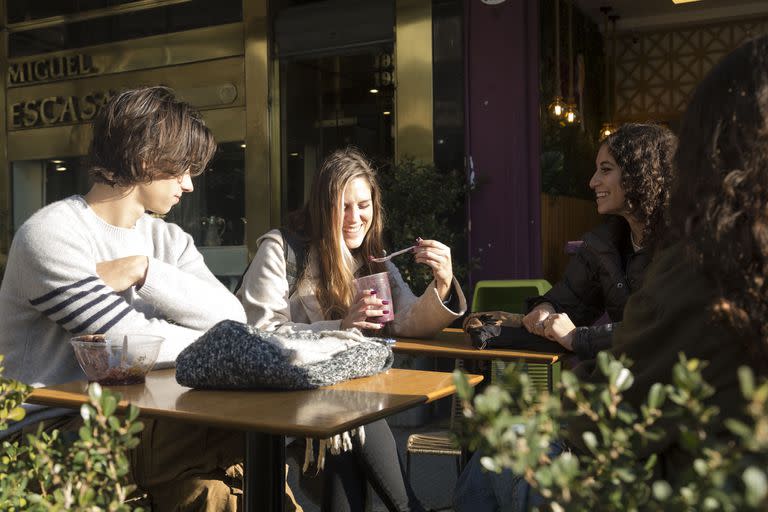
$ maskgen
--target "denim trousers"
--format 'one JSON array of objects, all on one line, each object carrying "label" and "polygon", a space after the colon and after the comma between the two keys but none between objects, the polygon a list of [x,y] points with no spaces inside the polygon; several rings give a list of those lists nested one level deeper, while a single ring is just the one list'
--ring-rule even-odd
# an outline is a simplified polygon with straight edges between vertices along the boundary
[{"label": "denim trousers", "polygon": [[[520,476],[507,469],[499,473],[486,471],[481,464],[482,452],[476,452],[460,475],[454,492],[453,505],[455,512],[522,512],[527,511],[534,507],[541,507],[545,503],[542,497]],[[564,446],[559,442],[552,442],[549,454],[552,459],[563,452]]]}]

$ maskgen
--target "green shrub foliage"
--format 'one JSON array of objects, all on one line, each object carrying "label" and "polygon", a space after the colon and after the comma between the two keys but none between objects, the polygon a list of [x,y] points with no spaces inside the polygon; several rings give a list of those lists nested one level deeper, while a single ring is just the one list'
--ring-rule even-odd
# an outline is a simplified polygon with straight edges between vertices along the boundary
[{"label": "green shrub foliage", "polygon": [[[681,357],[674,369],[672,385],[652,385],[645,402],[637,410],[623,400],[623,393],[633,385],[633,376],[626,361],[601,352],[597,363],[605,380],[599,384],[582,383],[571,372],[563,372],[559,394],[542,394],[535,391],[528,376],[517,366],[509,366],[500,385],[491,385],[475,396],[462,373],[457,371],[454,376],[462,401],[465,420],[459,438],[473,450],[483,450],[482,465],[489,471],[508,469],[521,476],[548,501],[547,510],[557,511],[710,510],[736,511],[768,509],[768,381],[757,383],[751,369],[739,368],[739,377],[747,405],[745,418],[724,420],[730,436],[713,435],[719,410],[705,402],[715,391],[702,377],[703,362]],[[668,435],[675,436],[693,462],[690,467],[676,468],[669,481],[662,479],[656,456],[641,460],[634,453]],[[551,442],[569,438],[563,424],[578,417],[588,417],[595,427],[583,434],[583,442],[591,453],[584,456],[568,451],[555,458],[548,456]]]},{"label": "green shrub foliage", "polygon": [[[57,429],[49,433],[39,431],[20,442],[3,441],[0,457],[0,511],[127,511],[132,509],[126,500],[136,487],[129,484],[129,464],[127,452],[139,444],[138,434],[143,428],[143,424],[137,420],[139,409],[131,405],[119,417],[115,415],[120,397],[94,383],[88,387],[89,403],[82,406],[80,412],[83,422],[76,439],[67,441]],[[12,380],[0,377],[0,429],[7,429],[9,420],[22,420],[25,412],[20,406],[31,391],[30,387]]]},{"label": "green shrub foliage", "polygon": [[[461,284],[466,276],[466,269],[464,219],[467,188],[463,174],[457,171],[440,171],[434,165],[409,158],[405,158],[396,164],[381,170],[379,174],[386,217],[386,227],[385,234],[389,248],[393,251],[413,245],[417,237],[438,240],[452,249],[452,260],[454,275]],[[393,259],[405,280],[416,294],[421,294],[432,279],[431,269],[425,265],[417,264],[409,254]]]}]

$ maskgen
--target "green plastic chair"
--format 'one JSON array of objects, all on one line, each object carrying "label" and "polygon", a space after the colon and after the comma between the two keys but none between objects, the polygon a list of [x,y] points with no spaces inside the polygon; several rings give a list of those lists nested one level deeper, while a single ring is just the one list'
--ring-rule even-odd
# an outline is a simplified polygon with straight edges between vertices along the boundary
[{"label": "green plastic chair", "polygon": [[542,295],[552,288],[551,284],[545,279],[521,279],[519,280],[483,280],[476,283],[473,296],[472,307],[472,312],[498,310],[513,313],[525,313],[525,300],[530,297]]},{"label": "green plastic chair", "polygon": [[[551,284],[545,279],[521,279],[519,280],[488,280],[478,281],[475,286],[472,303],[472,311],[504,311],[512,313],[525,313],[526,303],[527,298],[542,295],[552,288]],[[538,363],[528,363],[525,368],[536,388],[542,390],[551,390],[559,378],[559,363],[555,363],[550,381],[548,365]],[[493,360],[491,364],[491,382],[496,383],[508,364],[501,361]]]}]

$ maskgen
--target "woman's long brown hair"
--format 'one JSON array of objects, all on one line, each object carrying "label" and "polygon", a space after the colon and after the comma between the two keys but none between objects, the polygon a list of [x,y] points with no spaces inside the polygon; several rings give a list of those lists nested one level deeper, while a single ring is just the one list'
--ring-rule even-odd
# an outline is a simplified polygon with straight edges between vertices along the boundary
[{"label": "woman's long brown hair", "polygon": [[[318,281],[315,293],[327,319],[340,319],[344,317],[355,299],[354,276],[355,258],[364,263],[358,274],[364,275],[384,271],[385,265],[371,262],[369,258],[383,255],[383,235],[384,213],[381,201],[381,193],[376,174],[367,158],[356,148],[349,147],[334,152],[327,157],[315,177],[308,202],[298,214],[292,218],[291,227],[309,238],[310,255],[317,258],[319,265]],[[371,188],[371,201],[373,212],[369,229],[360,247],[350,253],[342,236],[343,212],[342,198],[346,185],[358,178],[364,178]]]},{"label": "woman's long brown hair", "polygon": [[672,238],[688,241],[690,255],[716,288],[718,298],[713,306],[714,315],[740,332],[739,339],[757,363],[768,369],[768,220],[768,37],[762,37],[744,45],[722,60],[697,88],[682,121],[675,161],[678,173],[671,201],[671,216]]}]

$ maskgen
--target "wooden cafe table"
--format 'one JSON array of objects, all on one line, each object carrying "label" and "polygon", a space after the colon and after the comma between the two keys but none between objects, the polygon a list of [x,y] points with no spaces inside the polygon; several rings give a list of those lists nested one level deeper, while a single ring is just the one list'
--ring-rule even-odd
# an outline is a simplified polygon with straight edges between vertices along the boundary
[{"label": "wooden cafe table", "polygon": [[554,384],[554,372],[559,366],[563,353],[554,353],[516,350],[512,349],[475,349],[462,329],[452,328],[445,328],[432,339],[398,338],[393,346],[393,352],[402,354],[463,359],[513,361],[522,361],[528,363],[537,363],[546,365],[547,371],[547,388],[552,391]]},{"label": "wooden cafe table", "polygon": [[[144,384],[108,387],[122,395],[119,407],[124,408],[130,403],[140,408],[140,417],[159,419],[163,418],[246,431],[244,498],[245,510],[282,511],[284,494],[285,436],[327,438],[420,404],[427,403],[450,395],[456,391],[450,373],[397,369],[392,369],[374,376],[347,381],[336,385],[307,391],[271,391],[197,390],[181,386],[176,382],[174,369],[151,371]],[[27,400],[31,403],[61,407],[78,408],[88,400],[87,381],[76,381],[65,384],[35,389]],[[468,375],[469,381],[474,386],[482,380],[482,376]]]}]

